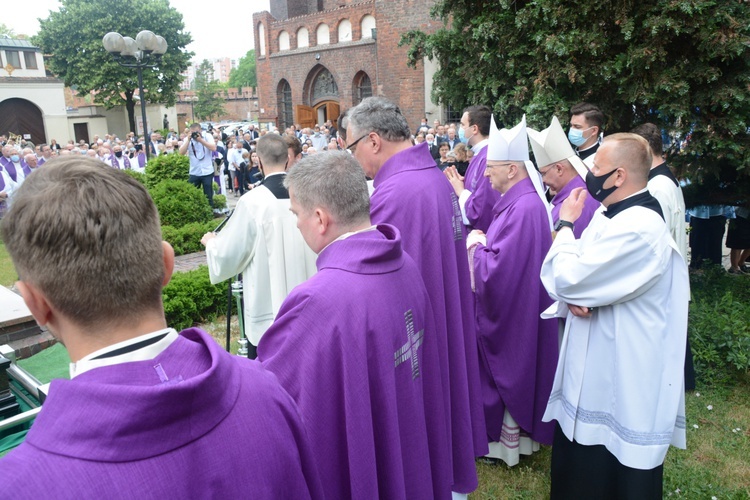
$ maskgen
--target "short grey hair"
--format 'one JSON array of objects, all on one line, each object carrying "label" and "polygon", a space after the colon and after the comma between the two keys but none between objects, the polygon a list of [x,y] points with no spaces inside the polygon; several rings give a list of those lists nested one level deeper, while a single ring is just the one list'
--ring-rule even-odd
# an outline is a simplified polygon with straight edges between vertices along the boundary
[{"label": "short grey hair", "polygon": [[363,170],[357,161],[346,151],[329,151],[306,157],[294,165],[287,174],[284,185],[293,192],[294,198],[303,209],[310,210],[319,207],[327,209],[338,223],[345,227],[369,221],[370,203],[369,192]]},{"label": "short grey hair", "polygon": [[256,150],[260,159],[266,166],[275,167],[283,165],[288,161],[288,146],[286,141],[278,134],[267,134],[257,140],[256,146]]},{"label": "short grey hair", "polygon": [[411,140],[411,133],[406,119],[396,105],[383,97],[370,97],[365,99],[348,113],[347,130],[355,129],[359,134],[375,132],[387,141],[392,142]]}]

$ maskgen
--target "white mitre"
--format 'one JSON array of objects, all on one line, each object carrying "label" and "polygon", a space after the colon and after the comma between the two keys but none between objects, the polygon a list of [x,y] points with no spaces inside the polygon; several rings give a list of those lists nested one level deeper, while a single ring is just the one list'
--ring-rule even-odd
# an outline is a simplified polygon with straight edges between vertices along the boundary
[{"label": "white mitre", "polygon": [[575,153],[557,117],[553,116],[552,121],[549,127],[541,132],[528,128],[527,130],[528,136],[538,167],[543,168],[554,163],[567,159],[572,165],[580,176],[585,180],[588,169],[580,158]]},{"label": "white mitre", "polygon": [[498,130],[493,117],[491,123],[489,142],[487,149],[487,161],[523,161],[525,165],[528,175],[533,184],[538,195],[545,207],[548,215],[550,230],[553,228],[550,207],[547,201],[541,175],[530,160],[529,157],[527,138],[526,118],[524,114],[521,122],[510,130],[506,129]]}]

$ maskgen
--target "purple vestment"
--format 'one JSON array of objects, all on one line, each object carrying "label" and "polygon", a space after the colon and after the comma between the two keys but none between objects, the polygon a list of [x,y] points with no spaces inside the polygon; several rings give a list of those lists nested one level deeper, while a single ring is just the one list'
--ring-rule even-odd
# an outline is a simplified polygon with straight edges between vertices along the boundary
[{"label": "purple vestment", "polygon": [[[551,201],[552,208],[551,213],[554,225],[558,222],[560,209],[562,204],[570,195],[573,189],[580,187],[586,189],[586,185],[583,179],[577,174],[557,193]],[[575,222],[573,231],[576,239],[580,238],[583,231],[588,226],[596,211],[600,208],[600,203],[591,196],[587,194],[581,215]]]},{"label": "purple vestment", "polygon": [[[6,171],[14,182],[18,182],[17,175],[17,170],[15,164],[8,158],[0,157],[0,163],[4,167]],[[27,163],[21,158],[19,164],[24,174],[24,176],[28,176],[31,172],[31,170]]]},{"label": "purple vestment", "polygon": [[[116,156],[117,155],[111,154],[109,158],[110,163],[113,168],[120,169],[119,164],[119,162]],[[128,157],[124,155],[123,154],[124,161],[123,165],[123,169],[130,169],[131,167],[130,161]]]},{"label": "purple vestment", "polygon": [[374,179],[375,189],[371,198],[371,218],[373,223],[387,223],[396,226],[401,234],[404,249],[415,261],[428,291],[434,313],[440,353],[444,401],[450,427],[450,439],[453,464],[453,492],[470,493],[478,485],[474,458],[488,453],[482,405],[475,329],[472,312],[474,308],[461,214],[456,195],[448,180],[437,167],[429,152],[427,144],[422,143],[395,154],[384,163]]},{"label": "purple vestment", "polygon": [[509,189],[495,206],[494,219],[487,234],[487,246],[479,244],[474,252],[473,259],[477,306],[476,311],[478,340],[483,363],[481,373],[487,433],[490,440],[499,442],[504,412],[506,407],[519,426],[536,441],[546,444],[552,444],[554,424],[541,422],[553,383],[558,356],[558,338],[556,321],[540,319],[540,315],[552,302],[541,282],[539,276],[542,264],[552,242],[547,213],[530,179],[526,178]]},{"label": "purple vestment", "polygon": [[285,300],[274,322],[259,341],[258,358],[267,369],[274,372],[298,405],[311,442],[326,496],[330,499],[415,499],[450,498],[450,452],[446,441],[447,427],[443,410],[438,345],[428,296],[414,261],[403,252],[397,229],[381,224],[376,231],[365,231],[333,242],[320,253],[317,262],[318,272],[307,281],[296,287]]},{"label": "purple vestment", "polygon": [[278,383],[277,379],[257,362],[229,355],[208,335],[196,329],[185,330],[165,351],[152,360],[125,363],[92,369],[71,380],[53,380],[50,392],[24,443],[0,461],[0,475],[5,485],[14,485],[12,495],[16,499],[57,498],[324,498],[317,471],[296,405]]},{"label": "purple vestment", "polygon": [[470,223],[471,228],[487,232],[493,219],[493,207],[500,198],[500,193],[492,188],[490,183],[484,176],[486,165],[487,147],[484,147],[472,158],[465,175],[465,188],[472,192],[464,207],[466,217]]}]

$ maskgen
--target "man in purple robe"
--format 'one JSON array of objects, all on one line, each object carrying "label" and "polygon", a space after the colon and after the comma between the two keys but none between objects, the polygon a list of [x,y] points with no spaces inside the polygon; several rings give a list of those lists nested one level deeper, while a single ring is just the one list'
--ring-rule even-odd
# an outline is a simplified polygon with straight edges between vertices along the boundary
[{"label": "man in purple robe", "polygon": [[321,476],[327,499],[385,498],[389,499],[451,498],[450,451],[447,445],[438,346],[429,298],[414,261],[402,251],[399,230],[387,224],[372,226],[370,220],[367,183],[357,162],[346,152],[327,152],[305,158],[289,171],[285,181],[298,227],[310,248],[318,254],[317,273],[294,289],[284,301],[275,320],[258,343],[258,358],[267,370],[273,371],[299,406]]},{"label": "man in purple robe", "polygon": [[478,356],[472,311],[474,307],[470,286],[464,232],[458,200],[450,184],[432,159],[426,144],[411,146],[409,126],[397,106],[383,98],[372,96],[350,110],[347,116],[347,147],[360,163],[366,175],[375,180],[370,212],[374,224],[388,223],[397,227],[402,236],[404,250],[414,259],[427,288],[435,318],[436,336],[441,356],[439,369],[442,377],[444,408],[450,427],[448,437],[452,452],[452,489],[454,493],[467,494],[477,488],[475,457],[486,454],[488,449],[484,426],[479,378]]},{"label": "man in purple robe", "polygon": [[122,145],[117,144],[113,147],[113,151],[108,159],[108,163],[114,168],[122,170],[129,169],[131,168],[130,160],[127,156],[123,154]]},{"label": "man in purple robe", "polygon": [[487,232],[493,218],[493,208],[499,199],[501,194],[491,188],[484,178],[490,122],[492,115],[491,109],[486,106],[473,106],[466,108],[461,119],[461,127],[464,132],[464,137],[468,137],[468,143],[474,154],[466,171],[466,175],[462,178],[458,173],[455,167],[448,167],[445,172],[459,199],[463,221],[468,230],[475,229]]},{"label": "man in purple robe", "polygon": [[[540,132],[532,129],[527,129],[529,139],[542,179],[554,194],[551,202],[552,208],[551,213],[554,225],[560,220],[559,214],[562,203],[569,197],[574,188],[585,188],[585,179],[588,169],[580,158],[575,154],[557,117],[553,116],[550,127]],[[580,238],[583,231],[588,225],[595,213],[602,205],[592,197],[585,199],[584,208],[580,218],[576,222],[573,229],[576,238]]]},{"label": "man in purple robe", "polygon": [[29,177],[19,190],[2,226],[2,236],[22,280],[16,284],[33,316],[65,345],[71,360],[71,380],[52,380],[49,395],[24,442],[0,461],[0,476],[6,485],[15,485],[14,498],[324,498],[317,471],[297,406],[272,375],[256,362],[225,353],[207,333],[192,328],[179,334],[166,326],[160,292],[171,276],[175,252],[162,240],[157,211],[144,186],[117,169],[102,169],[98,160],[68,156],[52,163]]},{"label": "man in purple robe", "polygon": [[510,466],[517,465],[520,454],[529,454],[539,449],[539,443],[551,445],[555,426],[542,420],[553,382],[558,354],[556,322],[539,318],[540,314],[552,303],[538,276],[546,254],[552,243],[549,217],[538,174],[529,161],[525,117],[523,121],[511,130],[498,130],[492,120],[485,177],[502,196],[494,208],[494,218],[486,237],[479,231],[472,232],[467,241],[472,262],[477,306],[476,311],[477,334],[482,361],[481,377],[488,437],[491,441],[489,456],[503,460]]},{"label": "man in purple robe", "polygon": [[31,170],[19,153],[17,149],[12,146],[5,145],[2,149],[2,156],[0,159],[0,164],[6,171],[12,180],[20,186],[24,181],[26,176],[30,174]]}]

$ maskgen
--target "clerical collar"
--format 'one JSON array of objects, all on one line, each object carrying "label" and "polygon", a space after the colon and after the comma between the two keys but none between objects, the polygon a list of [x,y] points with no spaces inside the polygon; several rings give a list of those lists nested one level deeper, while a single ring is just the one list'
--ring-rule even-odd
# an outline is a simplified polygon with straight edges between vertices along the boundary
[{"label": "clerical collar", "polygon": [[649,193],[647,188],[645,188],[618,202],[612,204],[608,206],[606,211],[602,212],[607,218],[611,219],[616,215],[625,210],[637,206],[641,206],[653,210],[663,219],[664,219],[663,213],[657,200]]},{"label": "clerical collar", "polygon": [[478,154],[483,148],[487,146],[489,142],[489,138],[483,140],[476,144],[471,148],[474,154]]},{"label": "clerical collar", "polygon": [[287,172],[272,172],[274,173],[270,173],[264,176],[264,179],[268,179],[270,177],[278,175],[286,175]]},{"label": "clerical collar", "polygon": [[599,138],[595,144],[583,150],[576,149],[576,153],[582,161],[583,160],[596,153],[600,145],[600,140]]},{"label": "clerical collar", "polygon": [[670,179],[675,185],[679,187],[679,182],[669,168],[666,162],[664,162],[659,165],[651,169],[648,176],[648,180],[651,180],[657,176],[662,175]]},{"label": "clerical collar", "polygon": [[70,379],[95,368],[129,362],[141,361],[153,359],[166,349],[179,336],[173,328],[167,328],[158,331],[143,335],[111,345],[91,353],[75,363],[70,363]]}]

